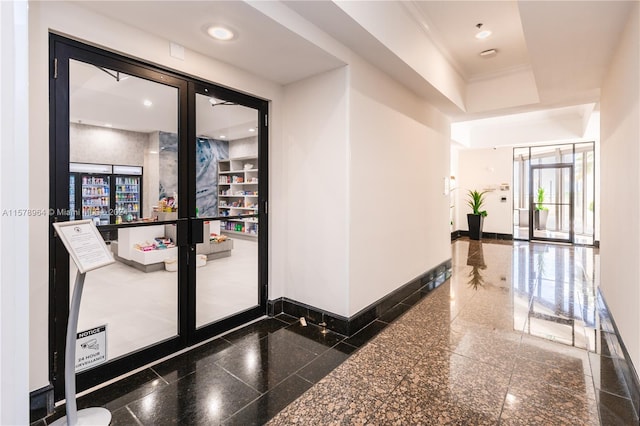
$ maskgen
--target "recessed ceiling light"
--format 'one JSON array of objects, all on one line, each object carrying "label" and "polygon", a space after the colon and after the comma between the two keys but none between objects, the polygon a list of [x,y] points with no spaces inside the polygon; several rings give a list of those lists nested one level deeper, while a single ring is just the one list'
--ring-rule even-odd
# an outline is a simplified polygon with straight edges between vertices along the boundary
[{"label": "recessed ceiling light", "polygon": [[221,139],[225,139],[226,137],[226,135],[221,135],[219,136]]},{"label": "recessed ceiling light", "polygon": [[487,38],[493,33],[489,30],[482,30],[475,34],[475,36],[476,38],[482,40]]},{"label": "recessed ceiling light", "polygon": [[251,128],[247,130],[250,132],[254,132],[257,130],[255,128]]},{"label": "recessed ceiling light", "polygon": [[474,26],[478,29],[478,31],[475,36],[478,39],[482,40],[487,38],[493,33],[489,30],[482,30],[482,28],[484,24],[483,23],[479,23]]},{"label": "recessed ceiling light", "polygon": [[498,54],[496,49],[487,49],[489,50],[482,51],[479,55],[486,58],[488,57],[492,57]]},{"label": "recessed ceiling light", "polygon": [[105,123],[105,125],[103,126],[110,128],[111,128],[114,126],[110,123]]},{"label": "recessed ceiling light", "polygon": [[149,107],[153,105],[152,101],[151,101],[147,99],[148,100],[144,100],[143,103],[144,106]]},{"label": "recessed ceiling light", "polygon": [[234,38],[235,34],[230,29],[220,26],[211,26],[207,29],[207,33],[214,39],[224,41],[228,41]]}]

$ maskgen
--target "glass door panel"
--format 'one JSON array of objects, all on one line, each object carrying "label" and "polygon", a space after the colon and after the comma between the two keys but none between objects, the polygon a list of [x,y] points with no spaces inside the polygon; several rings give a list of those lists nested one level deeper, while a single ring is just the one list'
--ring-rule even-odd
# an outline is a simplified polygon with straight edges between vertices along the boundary
[{"label": "glass door panel", "polygon": [[575,192],[574,205],[575,217],[574,226],[576,243],[590,245],[594,243],[595,215],[595,179],[594,175],[595,165],[594,143],[586,143],[584,144],[577,144],[575,150]]},{"label": "glass door panel", "polygon": [[[513,165],[513,231],[514,239],[544,239],[550,241],[569,242],[580,244],[593,245],[595,238],[595,154],[593,141],[587,143],[514,148]],[[538,168],[535,173],[536,183],[530,184],[529,180],[533,178],[532,168]],[[538,196],[543,198],[543,202],[538,202]],[[545,230],[539,224],[541,218]],[[537,225],[530,229],[530,224]]]},{"label": "glass door panel", "polygon": [[[178,159],[178,89],[102,67],[71,59],[69,63],[69,174],[69,205],[76,219],[91,219],[98,227],[115,257],[116,263],[87,274],[80,312],[78,331],[106,326],[107,361],[122,357],[178,335],[178,254],[174,221],[177,217]],[[72,294],[76,273],[75,264],[69,260],[69,289]]]},{"label": "glass door panel", "polygon": [[259,139],[258,110],[231,101],[197,93],[196,98],[196,212],[203,221],[203,242],[196,245],[196,329],[259,306],[258,235],[259,231],[258,206],[259,163],[258,144]]},{"label": "glass door panel", "polygon": [[573,145],[569,144],[567,145],[558,145],[535,147],[531,147],[531,165],[557,164],[561,163],[566,164],[573,164]]},{"label": "glass door panel", "polygon": [[573,165],[554,164],[554,165],[545,165],[531,166],[530,181],[530,220],[533,225],[530,229],[530,239],[563,242],[573,242]]},{"label": "glass door panel", "polygon": [[529,165],[530,161],[529,152],[529,148],[514,148],[513,171],[513,221],[514,225],[513,230],[513,235],[514,239],[520,239],[529,240],[529,198],[528,194],[529,184]]},{"label": "glass door panel", "polygon": [[[82,365],[77,370],[77,389],[82,391],[261,316],[266,313],[267,239],[267,124],[268,102],[235,91],[168,74],[154,68],[56,36],[52,36],[52,57],[57,60],[58,78],[52,81],[52,130],[51,207],[56,212],[50,222],[84,219],[94,222],[117,262],[87,274],[80,310],[78,331],[99,330],[106,342],[95,342],[107,355],[101,362]],[[56,401],[64,398],[64,371],[65,339],[68,310],[77,271],[58,237],[50,233],[51,293],[50,325],[53,338],[49,357]],[[204,96],[211,90],[216,96]]]}]

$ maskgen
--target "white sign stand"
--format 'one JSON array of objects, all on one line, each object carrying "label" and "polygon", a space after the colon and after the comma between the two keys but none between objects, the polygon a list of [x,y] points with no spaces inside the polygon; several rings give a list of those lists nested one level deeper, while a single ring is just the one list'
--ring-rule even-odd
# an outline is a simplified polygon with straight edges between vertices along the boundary
[{"label": "white sign stand", "polygon": [[115,261],[94,223],[90,220],[74,221],[53,223],[55,229],[78,268],[69,314],[66,338],[65,363],[65,382],[66,416],[55,421],[51,426],[78,426],[83,425],[108,426],[111,420],[111,413],[106,408],[93,407],[78,411],[76,402],[75,357],[77,328],[80,304],[86,272],[114,263]]}]

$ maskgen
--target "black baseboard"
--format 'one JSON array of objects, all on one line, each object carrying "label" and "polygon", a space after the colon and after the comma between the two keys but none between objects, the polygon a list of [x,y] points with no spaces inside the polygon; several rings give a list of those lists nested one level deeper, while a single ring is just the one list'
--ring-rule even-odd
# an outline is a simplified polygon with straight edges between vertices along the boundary
[{"label": "black baseboard", "polygon": [[53,386],[50,384],[42,388],[30,392],[30,422],[34,422],[38,420],[46,417],[54,411],[54,393]]},{"label": "black baseboard", "polygon": [[[494,233],[486,232],[482,232],[482,239],[509,240],[513,240],[513,234]],[[454,241],[462,237],[469,237],[469,232],[462,230],[458,230],[451,233],[451,241]]]},{"label": "black baseboard", "polygon": [[[514,240],[513,234],[491,233],[487,233],[483,232],[482,238],[485,239],[510,240]],[[458,230],[451,232],[451,242],[452,242],[462,237],[468,237],[469,235],[468,231]],[[598,248],[600,247],[600,240],[594,240],[593,247]],[[528,237],[522,240],[523,241],[528,241]]]},{"label": "black baseboard", "polygon": [[618,370],[621,371],[629,392],[630,398],[637,416],[640,417],[640,379],[636,370],[613,317],[607,305],[602,292],[598,288],[597,301],[598,314],[600,317],[600,326],[602,334],[604,334],[608,340],[614,340],[610,345],[611,348],[620,348],[622,353],[617,353],[615,349],[611,351],[614,358],[614,364],[617,364]]},{"label": "black baseboard", "polygon": [[416,292],[427,293],[437,287],[450,277],[451,273],[452,261],[449,259],[419,276],[356,313],[350,317],[346,317],[330,312],[284,297],[268,301],[268,314],[272,316],[283,313],[296,317],[304,317],[307,321],[315,324],[326,323],[326,327],[333,331],[347,336],[351,336],[382,315],[390,309]]}]

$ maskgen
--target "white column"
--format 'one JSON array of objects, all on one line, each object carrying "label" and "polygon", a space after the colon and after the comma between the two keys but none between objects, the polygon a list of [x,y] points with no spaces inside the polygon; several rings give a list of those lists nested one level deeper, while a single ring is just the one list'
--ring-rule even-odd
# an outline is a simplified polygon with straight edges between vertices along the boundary
[{"label": "white column", "polygon": [[0,425],[29,424],[29,321],[28,216],[20,215],[28,212],[28,151],[28,5],[26,1],[0,1],[0,90],[0,378]]}]

